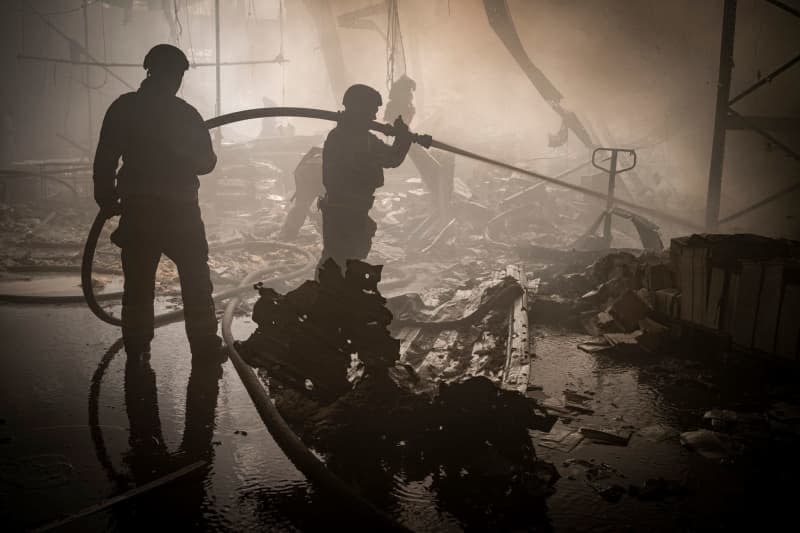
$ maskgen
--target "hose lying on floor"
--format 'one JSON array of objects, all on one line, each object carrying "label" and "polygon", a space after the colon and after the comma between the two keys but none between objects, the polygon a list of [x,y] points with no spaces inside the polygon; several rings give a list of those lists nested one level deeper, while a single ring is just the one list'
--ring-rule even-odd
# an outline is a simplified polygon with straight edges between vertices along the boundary
[{"label": "hose lying on floor", "polygon": [[[299,470],[320,488],[346,502],[363,519],[368,519],[370,528],[380,531],[408,531],[361,496],[329,470],[306,446],[297,436],[277,410],[261,382],[253,370],[241,357],[237,350],[231,327],[235,311],[242,299],[237,294],[227,303],[222,322],[222,333],[227,346],[230,359],[274,440]],[[242,287],[251,288],[253,283],[259,279],[258,273],[253,273],[242,280]]]}]

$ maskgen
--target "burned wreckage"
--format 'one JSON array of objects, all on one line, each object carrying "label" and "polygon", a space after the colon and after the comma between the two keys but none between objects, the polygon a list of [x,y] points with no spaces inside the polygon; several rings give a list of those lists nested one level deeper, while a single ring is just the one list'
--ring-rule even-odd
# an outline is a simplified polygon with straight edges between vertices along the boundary
[{"label": "burned wreckage", "polygon": [[[477,375],[468,375],[469,363],[486,356],[473,355],[478,339],[490,324],[506,329],[509,311],[523,291],[515,280],[509,277],[487,288],[474,312],[462,319],[431,322],[404,317],[392,323],[392,308],[399,317],[413,315],[413,302],[402,296],[388,301],[377,291],[382,269],[360,261],[350,261],[344,276],[330,259],[320,270],[319,281],[308,281],[284,295],[261,285],[252,317],[258,328],[247,340],[237,344],[237,350],[250,365],[264,370],[277,407],[301,438],[329,457],[329,464],[341,475],[365,484],[400,470],[413,471],[419,481],[432,474],[435,485],[471,485],[476,501],[488,508],[507,504],[509,512],[522,501],[547,494],[556,478],[555,471],[537,462],[528,429],[549,430],[556,418],[536,409],[536,402],[513,390],[502,389],[491,378],[503,373],[505,357],[482,363]],[[460,339],[448,348],[447,372],[434,381],[422,358],[400,357],[401,341],[391,336],[389,327],[418,329],[414,342],[429,345],[444,332]]]},{"label": "burned wreckage", "polygon": [[[326,1],[307,1],[302,3],[319,36],[319,51],[341,111],[283,105],[259,93],[265,107],[223,112],[220,73],[237,62],[204,63],[181,49],[182,22],[211,12],[199,2],[163,7],[175,44],[156,45],[145,58],[142,86],[112,102],[96,140],[96,158],[17,160],[10,154],[5,115],[0,197],[0,332],[23,351],[60,355],[33,362],[94,369],[89,388],[89,441],[74,445],[71,425],[27,411],[60,403],[46,394],[48,376],[7,361],[1,389],[13,392],[20,382],[33,381],[30,403],[8,393],[9,405],[40,425],[0,412],[1,483],[46,492],[61,505],[45,515],[12,510],[31,505],[30,491],[5,491],[0,517],[11,516],[12,529],[53,528],[88,519],[139,529],[176,504],[176,527],[316,530],[333,523],[379,530],[688,530],[763,525],[748,509],[771,510],[789,501],[782,489],[799,470],[800,398],[795,385],[800,348],[800,244],[789,230],[756,235],[759,225],[718,228],[797,190],[796,185],[725,217],[718,216],[724,128],[744,128],[750,119],[728,109],[728,124],[717,118],[704,226],[696,199],[678,185],[662,131],[620,145],[598,114],[578,113],[527,53],[506,0],[478,1],[480,24],[556,124],[540,125],[539,152],[523,132],[496,132],[478,103],[470,111],[486,123],[474,137],[460,135],[456,98],[432,99],[435,76],[411,78],[420,58],[405,53],[396,0],[340,14]],[[343,29],[386,40],[386,96],[348,75],[339,38]],[[199,66],[216,66],[216,107],[206,122],[192,105],[204,106],[188,76]],[[767,82],[761,80],[732,100],[721,67],[717,113]],[[92,312],[101,322],[91,343],[72,338]],[[241,63],[284,65],[284,2],[278,2],[281,43],[276,59]],[[74,489],[87,479],[102,479],[93,488],[109,497],[98,504]],[[55,31],[51,16],[26,3],[26,16]],[[101,358],[86,365],[81,355],[109,340]],[[141,1],[119,9],[124,18],[144,16]],[[29,332],[45,318],[51,323],[54,339]],[[189,370],[184,405],[174,385]],[[482,103],[495,112],[506,103],[493,94]],[[261,121],[257,138],[244,133],[246,121]],[[118,65],[97,61],[82,61],[112,74]],[[115,9],[107,2],[85,3],[80,10]],[[731,28],[731,0],[725,0],[726,29]],[[88,462],[73,455],[82,449],[95,453]],[[376,14],[387,17],[386,32],[374,23]],[[770,137],[770,149],[792,150]]]}]

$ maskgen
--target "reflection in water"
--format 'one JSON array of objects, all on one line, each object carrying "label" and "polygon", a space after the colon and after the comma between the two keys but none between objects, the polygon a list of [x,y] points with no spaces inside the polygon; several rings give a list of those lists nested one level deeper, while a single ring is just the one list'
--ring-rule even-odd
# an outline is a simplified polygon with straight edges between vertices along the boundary
[{"label": "reflection in water", "polygon": [[209,473],[213,454],[212,438],[215,426],[215,413],[222,370],[221,363],[194,360],[187,388],[185,425],[181,444],[178,453],[170,453],[164,442],[158,407],[156,377],[147,355],[143,357],[128,357],[125,366],[125,404],[130,427],[129,449],[124,458],[135,486],[140,486],[199,460],[207,461],[207,466],[168,484],[150,491],[115,509],[115,524],[118,529],[128,531],[139,531],[146,527],[179,527],[183,529],[201,529],[209,518],[204,510],[205,490],[204,483]]},{"label": "reflection in water", "polygon": [[119,338],[104,354],[93,375],[91,381],[88,402],[88,418],[92,442],[93,442],[97,459],[107,474],[109,478],[120,492],[128,488],[128,480],[125,476],[116,471],[109,457],[99,420],[99,401],[101,386],[106,371],[111,362],[123,347],[123,339]]},{"label": "reflection in water", "polygon": [[[476,378],[442,388],[435,402],[396,388],[393,384],[371,377],[361,382],[358,388],[338,402],[326,407],[307,405],[296,410],[301,399],[271,380],[271,390],[282,413],[306,442],[324,455],[327,467],[377,506],[411,529],[424,531],[441,529],[508,530],[531,528],[550,530],[545,499],[550,490],[552,467],[537,460],[527,428],[538,423],[527,400],[515,393],[499,390],[486,378]],[[277,508],[298,528],[315,530],[333,523],[349,529],[361,523],[351,510],[335,504],[325,495],[299,491],[278,495],[253,491],[241,491],[240,503],[251,506],[254,501],[259,511]]]}]

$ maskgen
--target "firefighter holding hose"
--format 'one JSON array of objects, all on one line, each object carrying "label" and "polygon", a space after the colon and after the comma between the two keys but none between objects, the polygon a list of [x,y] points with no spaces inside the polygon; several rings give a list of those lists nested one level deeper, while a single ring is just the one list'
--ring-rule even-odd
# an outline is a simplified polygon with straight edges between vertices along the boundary
[{"label": "firefighter holding hose", "polygon": [[[118,229],[112,234],[112,241],[120,247],[125,280],[122,313],[122,329],[125,348],[129,357],[149,355],[150,343],[154,335],[154,287],[157,268],[162,252],[176,264],[180,278],[186,330],[194,360],[200,359],[222,360],[221,340],[217,335],[217,325],[208,263],[208,246],[198,201],[199,175],[211,173],[217,162],[208,130],[196,108],[176,96],[189,62],[181,50],[166,43],[152,48],[145,57],[143,65],[148,74],[137,91],[124,94],[111,104],[104,118],[94,162],[94,197],[103,212],[109,215],[121,213]],[[121,158],[122,166],[117,170]]]},{"label": "firefighter holding hose", "polygon": [[370,132],[370,125],[383,103],[380,93],[369,86],[357,84],[346,89],[343,98],[344,111],[336,127],[329,133],[323,146],[322,171],[325,194],[319,202],[323,217],[323,248],[320,266],[331,257],[344,272],[348,259],[366,259],[377,226],[368,214],[374,202],[374,191],[384,184],[383,168],[395,168],[402,163],[411,145],[413,138],[401,115],[397,117],[393,125],[394,142],[390,146]]}]

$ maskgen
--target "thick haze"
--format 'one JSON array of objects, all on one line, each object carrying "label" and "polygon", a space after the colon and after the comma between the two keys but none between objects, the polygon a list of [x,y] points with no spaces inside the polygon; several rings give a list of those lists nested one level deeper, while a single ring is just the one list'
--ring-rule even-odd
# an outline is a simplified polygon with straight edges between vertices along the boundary
[{"label": "thick haze", "polygon": [[[577,113],[600,144],[639,147],[641,177],[647,181],[656,171],[689,198],[686,215],[701,221],[708,174],[718,71],[722,0],[508,0],[514,22],[529,56],[564,96],[563,106]],[[572,134],[566,148],[547,148],[548,135],[556,132],[561,124],[489,26],[481,0],[399,0],[400,19],[409,75],[417,80],[417,117],[411,126],[443,140],[514,162],[541,157],[562,158],[536,163],[536,168],[554,173],[585,156],[585,149]],[[25,7],[26,1],[2,1],[2,107],[12,116],[18,137],[17,159],[76,157],[81,154],[55,134],[62,135],[93,150],[97,139],[88,139],[87,100],[83,67],[17,59],[18,54],[70,58],[70,45]],[[317,28],[303,0],[285,0],[284,71],[277,65],[231,66],[222,68],[222,112],[261,106],[264,95],[279,104],[337,109],[340,96],[332,92]],[[127,21],[119,0],[89,5],[90,51],[98,60],[139,63],[153,43],[174,42],[196,62],[214,60],[214,22],[212,0],[178,1],[180,27],[174,39],[159,0],[133,2]],[[800,21],[761,0],[739,0],[733,88],[734,95],[800,52]],[[800,165],[751,132],[728,132],[721,215],[737,210],[800,179]],[[271,59],[280,52],[278,0],[222,1],[222,61]],[[377,30],[338,28],[347,81],[374,85],[386,96],[386,42]],[[735,106],[743,114],[800,117],[800,67],[796,67]],[[797,193],[725,228],[800,237]],[[214,67],[198,67],[187,72],[181,94],[207,118],[214,115],[215,88]],[[29,1],[78,44],[83,42],[83,11],[55,14],[81,5],[78,0]],[[93,66],[91,128],[95,137],[107,105],[128,88]],[[226,129],[227,140],[246,140],[257,135],[260,124],[254,121]],[[334,16],[371,5],[378,0],[331,0]],[[144,75],[142,68],[114,68],[115,72],[136,88]],[[330,125],[312,121],[294,122],[299,133],[325,132]],[[800,150],[800,135],[796,131],[775,133],[783,141]],[[370,18],[385,33],[386,14]]]}]

